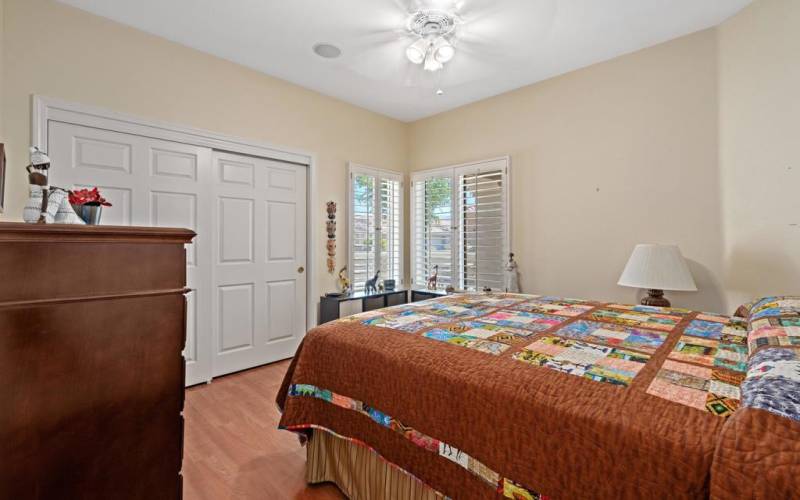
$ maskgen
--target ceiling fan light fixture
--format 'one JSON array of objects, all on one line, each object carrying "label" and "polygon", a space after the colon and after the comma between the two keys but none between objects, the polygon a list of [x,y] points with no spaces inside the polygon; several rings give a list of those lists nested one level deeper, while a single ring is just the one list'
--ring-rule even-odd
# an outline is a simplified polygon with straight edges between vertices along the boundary
[{"label": "ceiling fan light fixture", "polygon": [[455,50],[452,44],[451,45],[444,37],[440,37],[433,46],[432,49],[434,57],[437,61],[443,64],[449,62],[453,57],[455,53]]},{"label": "ceiling fan light fixture", "polygon": [[410,62],[417,64],[422,64],[425,60],[431,43],[425,38],[420,38],[406,49],[406,55]]},{"label": "ceiling fan light fixture", "polygon": [[451,60],[455,54],[455,49],[448,39],[455,36],[454,32],[459,19],[455,14],[440,10],[421,10],[412,14],[407,23],[407,28],[411,35],[415,35],[419,38],[406,49],[406,56],[413,64],[423,64],[423,68],[428,71],[434,72],[442,69],[445,63]]},{"label": "ceiling fan light fixture", "polygon": [[434,72],[439,70],[443,68],[443,64],[437,60],[434,56],[433,51],[429,51],[424,61],[424,69],[428,71]]}]

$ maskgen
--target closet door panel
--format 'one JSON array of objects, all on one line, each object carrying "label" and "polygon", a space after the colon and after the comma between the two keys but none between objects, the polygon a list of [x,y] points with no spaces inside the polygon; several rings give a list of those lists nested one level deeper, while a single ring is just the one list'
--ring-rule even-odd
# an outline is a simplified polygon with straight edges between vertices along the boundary
[{"label": "closet door panel", "polygon": [[65,189],[97,187],[112,206],[103,208],[101,225],[129,225],[189,228],[197,233],[195,240],[186,246],[187,286],[194,291],[187,297],[187,347],[184,353],[187,363],[187,385],[211,380],[211,330],[210,326],[211,282],[211,246],[210,229],[212,216],[210,203],[211,167],[211,149],[73,124],[51,121],[49,126],[48,153],[52,161],[50,173],[51,184]]},{"label": "closet door panel", "polygon": [[291,357],[305,332],[306,198],[306,167],[229,153],[215,152],[213,161],[215,218],[214,223],[214,288],[218,291],[214,296],[214,375],[220,375]]}]

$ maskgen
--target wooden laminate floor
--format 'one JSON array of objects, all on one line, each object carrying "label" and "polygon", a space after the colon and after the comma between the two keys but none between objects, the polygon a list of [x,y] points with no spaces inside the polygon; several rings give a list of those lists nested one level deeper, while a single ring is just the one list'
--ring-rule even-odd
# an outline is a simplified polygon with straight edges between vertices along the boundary
[{"label": "wooden laminate floor", "polygon": [[279,413],[275,403],[275,395],[288,365],[288,360],[216,379],[210,384],[193,387],[186,391],[184,458],[183,462],[184,498],[189,500],[266,499],[344,499],[341,493],[334,485],[307,486],[304,480],[305,466],[305,451],[293,433],[278,430]]}]

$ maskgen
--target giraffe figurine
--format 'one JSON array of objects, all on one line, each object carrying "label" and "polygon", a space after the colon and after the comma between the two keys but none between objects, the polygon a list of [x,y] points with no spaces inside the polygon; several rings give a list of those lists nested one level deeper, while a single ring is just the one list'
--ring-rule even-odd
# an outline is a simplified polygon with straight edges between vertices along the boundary
[{"label": "giraffe figurine", "polygon": [[433,266],[433,274],[428,278],[427,283],[427,288],[431,290],[436,290],[437,288],[438,276],[438,264],[437,264]]}]

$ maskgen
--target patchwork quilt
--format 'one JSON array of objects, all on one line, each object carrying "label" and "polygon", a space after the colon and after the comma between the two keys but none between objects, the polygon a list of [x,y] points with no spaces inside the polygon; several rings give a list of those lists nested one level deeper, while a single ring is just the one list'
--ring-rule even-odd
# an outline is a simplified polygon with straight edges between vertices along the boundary
[{"label": "patchwork quilt", "polygon": [[[362,313],[317,328],[309,332],[293,361],[277,401],[284,411],[281,427],[299,432],[318,427],[360,442],[451,498],[626,498],[659,497],[668,490],[674,498],[707,498],[712,455],[723,425],[742,405],[742,383],[758,384],[757,376],[748,375],[748,346],[759,339],[748,339],[748,319],[678,309],[607,303],[547,296],[472,292]],[[771,358],[759,365],[762,379],[793,369]]]}]

